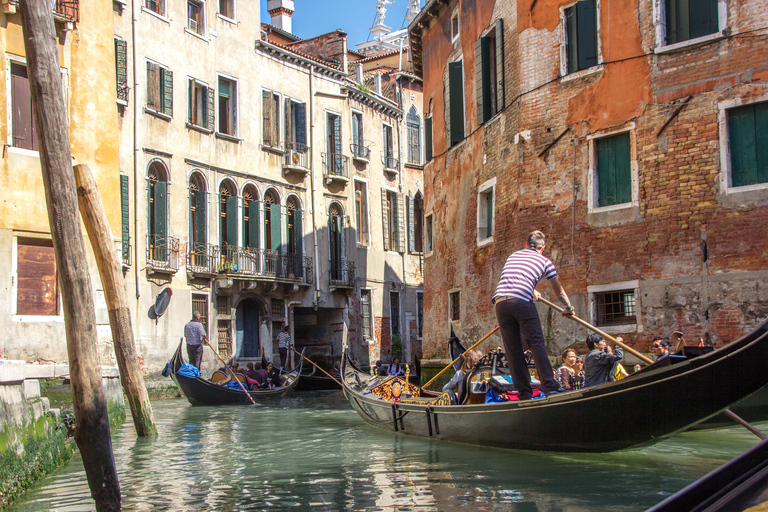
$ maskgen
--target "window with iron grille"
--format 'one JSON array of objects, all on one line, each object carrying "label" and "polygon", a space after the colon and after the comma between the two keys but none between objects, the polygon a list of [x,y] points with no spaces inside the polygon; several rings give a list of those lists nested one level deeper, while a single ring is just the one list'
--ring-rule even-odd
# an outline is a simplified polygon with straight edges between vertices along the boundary
[{"label": "window with iron grille", "polygon": [[456,291],[449,294],[449,316],[450,320],[455,321],[460,321],[460,292]]},{"label": "window with iron grille", "polygon": [[232,354],[231,320],[218,320],[217,325],[217,332],[218,336],[217,340],[218,344],[218,352],[223,357],[231,356]]},{"label": "window with iron grille", "polygon": [[192,314],[196,311],[200,313],[201,316],[200,321],[207,333],[208,331],[208,296],[205,294],[200,294],[192,293]]},{"label": "window with iron grille", "polygon": [[631,324],[636,323],[636,297],[634,288],[627,290],[621,290],[595,293],[594,297],[596,310],[597,324],[603,326]]},{"label": "window with iron grille", "polygon": [[231,315],[231,305],[230,296],[224,295],[216,295],[216,307],[218,315]]},{"label": "window with iron grille", "polygon": [[369,340],[373,339],[373,335],[372,326],[373,324],[372,309],[371,290],[361,290],[361,313],[363,325],[363,335],[364,339]]},{"label": "window with iron grille", "polygon": [[273,318],[284,318],[284,301],[281,299],[274,299],[274,297],[271,301],[271,313]]}]

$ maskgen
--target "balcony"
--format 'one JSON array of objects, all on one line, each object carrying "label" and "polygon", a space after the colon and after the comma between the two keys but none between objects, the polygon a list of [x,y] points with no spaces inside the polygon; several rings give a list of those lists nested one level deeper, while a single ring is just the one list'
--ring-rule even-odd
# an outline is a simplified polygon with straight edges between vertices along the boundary
[{"label": "balcony", "polygon": [[[79,0],[51,0],[51,5],[54,15],[54,19],[69,22],[79,22]],[[18,0],[7,0],[7,6],[4,10],[6,13],[11,14],[17,12],[18,8]]]},{"label": "balcony", "polygon": [[131,259],[132,247],[130,243],[130,237],[122,239],[120,251],[122,266],[125,267],[131,267]]},{"label": "balcony", "polygon": [[283,173],[286,177],[289,174],[294,174],[300,176],[301,178],[305,177],[309,169],[308,145],[294,142],[287,142],[284,156]]},{"label": "balcony", "polygon": [[220,262],[220,250],[219,246],[205,243],[193,243],[189,242],[186,261],[187,273],[195,276],[204,277],[209,277],[217,273]]},{"label": "balcony", "polygon": [[216,268],[218,273],[233,277],[252,278],[265,278],[265,280],[284,280],[306,284],[311,284],[313,273],[312,260],[299,254],[294,254],[259,248],[248,248],[233,246],[225,246],[221,251],[221,258]]},{"label": "balcony", "polygon": [[334,182],[345,183],[349,182],[349,157],[339,153],[322,153],[323,172],[326,184],[330,184]]},{"label": "balcony", "polygon": [[362,144],[351,144],[350,146],[353,160],[362,162],[369,163],[370,159],[370,148],[369,148]]},{"label": "balcony", "polygon": [[148,236],[147,251],[147,269],[153,273],[160,273],[175,274],[179,268],[179,242],[178,238],[151,234]]},{"label": "balcony", "polygon": [[351,261],[343,259],[337,262],[332,260],[329,271],[330,281],[330,287],[337,289],[354,289],[355,285],[355,264]]},{"label": "balcony", "polygon": [[385,173],[395,174],[399,173],[399,168],[400,164],[399,159],[393,157],[386,154],[382,154],[382,160],[383,168]]}]

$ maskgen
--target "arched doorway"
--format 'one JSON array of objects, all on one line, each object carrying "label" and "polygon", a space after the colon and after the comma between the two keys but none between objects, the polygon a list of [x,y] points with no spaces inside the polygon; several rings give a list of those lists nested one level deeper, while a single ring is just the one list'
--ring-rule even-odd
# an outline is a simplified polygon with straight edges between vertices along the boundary
[{"label": "arched doorway", "polygon": [[259,336],[261,309],[257,301],[253,299],[245,299],[238,304],[236,311],[236,334],[237,356],[241,358],[255,358],[259,357],[260,347],[260,336]]},{"label": "arched doorway", "polygon": [[343,274],[343,260],[344,252],[343,229],[343,211],[341,206],[335,202],[330,205],[328,213],[330,257],[330,275],[332,281],[340,281],[344,279]]}]

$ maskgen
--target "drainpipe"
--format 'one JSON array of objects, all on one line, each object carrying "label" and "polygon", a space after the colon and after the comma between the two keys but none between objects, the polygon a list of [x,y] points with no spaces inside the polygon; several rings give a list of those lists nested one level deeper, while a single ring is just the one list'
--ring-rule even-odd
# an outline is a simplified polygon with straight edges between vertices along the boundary
[{"label": "drainpipe", "polygon": [[[404,250],[401,254],[402,272],[402,295],[403,297],[402,304],[407,304],[407,274],[406,261],[408,250],[409,237],[408,236],[408,223],[404,221],[405,234],[404,232],[405,246]],[[398,174],[399,180],[399,190],[405,196],[403,189],[403,177],[404,165],[401,158],[402,153],[401,148],[401,122],[402,118],[396,120],[397,126],[397,133],[398,155],[399,170]],[[402,321],[404,317],[404,308],[400,308],[401,341],[404,341],[403,346],[404,350],[408,345],[407,355],[410,356],[410,334],[407,326]],[[401,112],[404,112],[403,103],[403,92],[401,84],[402,76],[398,76],[396,80],[396,89],[399,100],[399,105]],[[404,207],[404,213],[407,217],[407,211]]]},{"label": "drainpipe", "polygon": [[139,150],[137,142],[138,140],[138,122],[139,110],[137,98],[138,83],[137,80],[137,27],[138,23],[137,16],[137,0],[132,0],[131,4],[132,16],[132,53],[133,89],[132,93],[133,101],[133,163],[134,185],[134,237],[135,241],[134,256],[134,271],[136,299],[138,300],[141,295],[140,287],[139,254],[139,228],[138,215],[139,193]]},{"label": "drainpipe", "polygon": [[315,276],[315,297],[312,303],[317,311],[320,297],[319,276],[319,269],[320,265],[319,261],[318,242],[318,228],[316,216],[316,205],[315,201],[316,193],[316,186],[314,174],[314,90],[314,81],[313,79],[315,67],[310,65],[309,88],[310,95],[309,104],[309,139],[310,143],[309,150],[310,174],[311,188],[312,214],[314,254],[314,258],[316,266],[314,274]]}]

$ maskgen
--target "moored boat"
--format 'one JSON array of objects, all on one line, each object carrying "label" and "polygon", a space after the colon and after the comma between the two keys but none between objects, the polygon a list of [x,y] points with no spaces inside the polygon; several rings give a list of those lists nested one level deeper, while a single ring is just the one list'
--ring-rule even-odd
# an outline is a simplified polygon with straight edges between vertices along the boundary
[{"label": "moored boat", "polygon": [[182,354],[183,341],[177,349],[171,361],[172,367],[171,377],[177,385],[183,396],[193,405],[252,404],[249,394],[255,401],[274,398],[279,398],[295,388],[299,382],[302,363],[296,368],[291,371],[280,373],[283,386],[273,389],[262,389],[245,392],[241,389],[237,389],[213,382],[200,376],[194,378],[177,373],[184,362]]},{"label": "moored boat", "polygon": [[462,402],[449,392],[438,394],[411,385],[406,387],[402,379],[371,376],[355,370],[346,356],[342,366],[344,392],[355,410],[369,423],[380,428],[403,434],[478,445],[535,450],[604,452],[653,443],[672,435],[714,415],[766,385],[768,377],[762,366],[768,354],[768,319],[753,331],[737,341],[706,354],[670,365],[646,369],[622,380],[533,400],[474,404]]}]

